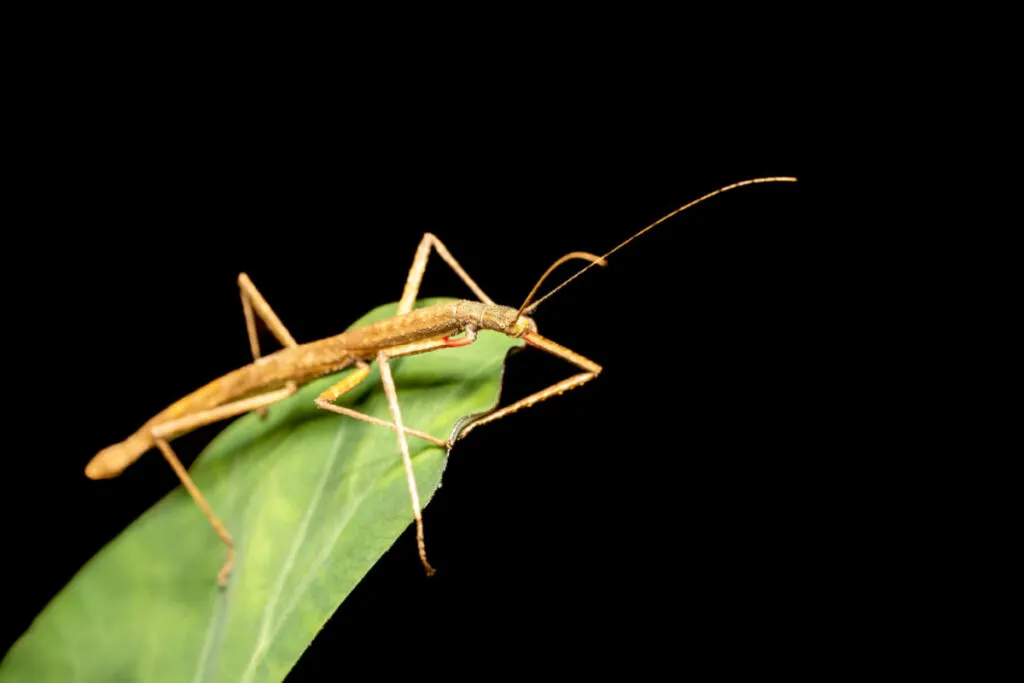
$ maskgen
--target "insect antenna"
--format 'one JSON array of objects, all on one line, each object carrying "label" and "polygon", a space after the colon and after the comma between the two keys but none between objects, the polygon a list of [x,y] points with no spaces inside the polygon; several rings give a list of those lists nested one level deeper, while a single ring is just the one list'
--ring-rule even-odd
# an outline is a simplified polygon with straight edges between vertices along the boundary
[{"label": "insect antenna", "polygon": [[[581,259],[590,261],[590,263],[584,270],[594,265],[606,266],[606,261],[601,257],[596,256],[587,252],[577,252],[568,253],[561,257],[547,269],[534,286],[517,312],[517,317],[522,314],[546,278],[556,269],[561,265],[566,262],[573,259]],[[531,309],[536,308],[536,303]]]},{"label": "insect antenna", "polygon": [[[797,182],[796,177],[765,177],[741,181],[718,189],[702,196],[684,205],[665,215],[641,230],[598,258],[586,252],[573,252],[556,261],[541,278],[519,310],[519,314],[531,314],[545,300],[595,265],[606,265],[606,258],[624,247],[635,239],[662,223],[680,213],[694,206],[719,194],[738,188],[749,185],[774,182]],[[572,257],[585,258],[591,262],[582,268],[542,297],[530,304],[532,298],[543,281],[556,267]]]}]

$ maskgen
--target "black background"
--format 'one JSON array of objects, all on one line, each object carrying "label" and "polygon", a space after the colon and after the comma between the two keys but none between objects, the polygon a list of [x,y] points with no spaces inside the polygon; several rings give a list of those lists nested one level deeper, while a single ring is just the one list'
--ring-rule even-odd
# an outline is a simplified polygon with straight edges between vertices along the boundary
[{"label": "black background", "polygon": [[[5,457],[5,569],[16,594],[3,611],[3,645],[11,643],[88,558],[177,483],[166,464],[151,454],[110,482],[89,482],[81,471],[94,452],[125,437],[167,403],[250,359],[235,277],[247,271],[300,343],[337,333],[369,308],[398,298],[422,232],[435,232],[495,301],[517,306],[546,267],[567,250],[603,252],[662,215],[715,188],[750,177],[795,174],[801,182],[747,187],[716,197],[653,231],[545,303],[535,314],[541,332],[605,366],[600,379],[477,432],[455,447],[440,491],[425,513],[428,545],[438,576],[425,578],[408,530],[336,613],[288,680],[317,680],[317,672],[384,668],[471,667],[470,661],[598,670],[609,664],[730,668],[801,662],[804,652],[829,648],[836,621],[854,599],[846,553],[851,434],[833,427],[848,370],[830,275],[844,263],[845,236],[830,230],[814,199],[829,182],[803,154],[807,143],[790,122],[801,113],[770,82],[737,105],[736,118],[713,129],[687,112],[700,101],[660,108],[645,102],[639,115],[619,120],[600,96],[535,95],[526,105],[502,92],[480,93],[448,108],[414,97],[382,106],[299,93],[295,98],[208,91],[185,97],[118,97],[119,107],[69,96],[76,113],[38,112],[21,175],[26,211],[18,223],[19,242],[6,248],[12,372],[23,378],[8,426],[22,435]],[[515,356],[506,375],[505,397],[520,397],[572,373],[572,368],[533,349]],[[471,296],[440,260],[431,259],[421,294]],[[177,452],[189,463],[220,427],[212,425],[176,442]],[[209,533],[197,510],[197,533]]]}]

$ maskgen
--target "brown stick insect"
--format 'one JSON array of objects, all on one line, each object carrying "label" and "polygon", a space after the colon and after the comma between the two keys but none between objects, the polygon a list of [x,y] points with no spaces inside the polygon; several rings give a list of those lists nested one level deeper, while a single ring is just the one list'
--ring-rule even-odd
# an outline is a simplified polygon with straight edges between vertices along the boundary
[{"label": "brown stick insect", "polygon": [[[160,451],[227,547],[227,557],[217,579],[225,587],[234,559],[234,549],[231,535],[212,510],[169,444],[172,439],[205,425],[266,407],[295,393],[299,385],[355,365],[355,370],[320,394],[315,402],[319,408],[395,430],[404,465],[415,522],[419,556],[428,574],[435,572],[427,560],[420,501],[414,477],[407,436],[412,435],[449,450],[453,444],[404,425],[388,360],[473,343],[479,330],[491,330],[516,338],[563,359],[581,369],[579,373],[492,412],[464,428],[457,438],[463,438],[473,429],[577,387],[597,377],[603,368],[585,357],[540,335],[530,314],[546,299],[594,265],[605,265],[605,259],[641,235],[684,210],[724,192],[751,184],[796,181],[790,177],[767,177],[743,181],[717,189],[670,212],[603,255],[575,251],[558,259],[542,276],[518,309],[495,304],[466,272],[438,238],[426,232],[417,249],[395,316],[345,333],[301,345],[295,340],[245,273],[238,278],[245,321],[254,362],[214,380],[167,407],[123,441],[101,450],[89,461],[84,472],[90,479],[114,478],[154,446]],[[432,248],[448,264],[480,300],[448,302],[413,310],[419,289]],[[370,375],[370,362],[377,360],[393,423],[333,403]],[[561,264],[577,257],[590,262],[539,300],[533,299],[544,280]],[[284,349],[263,357],[258,342],[255,315],[260,317]]]}]

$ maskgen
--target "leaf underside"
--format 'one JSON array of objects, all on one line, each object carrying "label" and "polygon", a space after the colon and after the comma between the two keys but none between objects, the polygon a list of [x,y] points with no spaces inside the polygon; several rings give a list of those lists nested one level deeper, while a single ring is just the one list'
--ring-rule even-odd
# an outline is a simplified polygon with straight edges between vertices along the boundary
[{"label": "leaf underside", "polygon": [[[115,681],[239,681],[243,683],[281,681],[334,611],[413,519],[395,432],[315,408],[313,399],[342,374],[309,383],[290,399],[271,406],[265,420],[251,413],[238,419],[217,436],[191,468],[192,476],[235,539],[237,557],[229,587],[219,590],[215,578],[224,558],[224,547],[185,491],[179,486],[93,557],[51,602],[0,663],[0,681]],[[495,333],[481,332],[475,344],[392,361],[404,423],[445,440],[462,417],[491,409],[498,400],[503,363],[509,349],[522,343]],[[420,439],[409,438],[420,496],[426,502],[438,486],[447,456],[444,450]],[[391,422],[376,364],[370,377],[338,402]],[[394,314],[396,305],[379,307],[352,325],[356,327]]]}]

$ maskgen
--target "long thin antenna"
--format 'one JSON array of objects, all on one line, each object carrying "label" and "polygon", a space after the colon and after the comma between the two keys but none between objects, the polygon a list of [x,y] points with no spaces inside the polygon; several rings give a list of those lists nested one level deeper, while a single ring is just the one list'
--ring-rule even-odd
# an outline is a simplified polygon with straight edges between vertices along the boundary
[{"label": "long thin antenna", "polygon": [[[521,313],[530,314],[545,300],[595,265],[604,265],[603,260],[648,231],[665,221],[697,204],[709,199],[719,194],[741,187],[754,184],[776,182],[797,182],[796,177],[765,177],[742,181],[720,188],[682,206],[660,218],[587,265],[530,305],[521,309]],[[540,283],[538,283],[531,295],[535,292]]]},{"label": "long thin antenna", "polygon": [[523,311],[530,302],[546,278],[556,269],[562,264],[573,259],[581,259],[590,261],[591,265],[606,265],[605,259],[586,252],[570,252],[560,258],[546,270],[530,292],[517,312],[517,318]]}]

